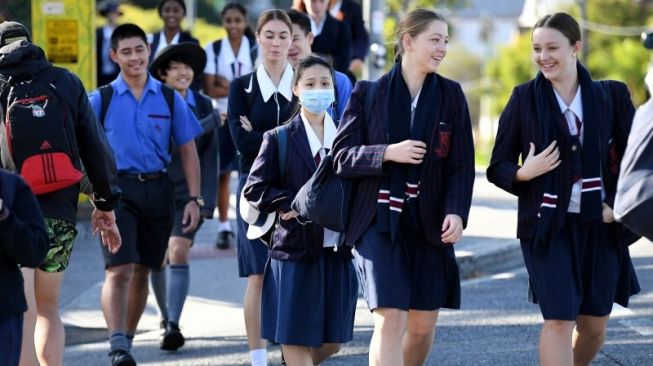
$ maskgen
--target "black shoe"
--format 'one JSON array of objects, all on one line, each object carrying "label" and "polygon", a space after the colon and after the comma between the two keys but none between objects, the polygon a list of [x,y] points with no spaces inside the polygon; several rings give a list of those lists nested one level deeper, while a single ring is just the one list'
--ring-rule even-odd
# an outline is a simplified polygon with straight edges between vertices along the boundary
[{"label": "black shoe", "polygon": [[175,351],[179,348],[183,346],[185,342],[185,338],[180,331],[179,326],[173,322],[168,322],[166,328],[164,335],[160,344],[160,349],[170,351]]},{"label": "black shoe", "polygon": [[111,366],[136,366],[136,362],[130,353],[124,350],[117,350],[109,352],[109,356],[111,357]]},{"label": "black shoe", "polygon": [[235,234],[231,231],[222,231],[218,233],[218,235],[216,245],[217,248],[222,250],[229,249],[231,245],[232,246],[235,239]]}]

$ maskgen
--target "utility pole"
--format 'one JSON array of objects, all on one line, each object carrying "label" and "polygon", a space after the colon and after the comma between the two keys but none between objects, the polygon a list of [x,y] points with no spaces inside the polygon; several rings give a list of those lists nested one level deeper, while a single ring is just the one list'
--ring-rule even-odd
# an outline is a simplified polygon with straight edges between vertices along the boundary
[{"label": "utility pole", "polygon": [[367,71],[363,77],[369,80],[376,80],[382,76],[385,72],[387,48],[384,43],[384,33],[383,35],[385,17],[384,10],[385,0],[363,0],[363,11],[366,23],[368,23],[370,39],[370,50],[367,63]]}]

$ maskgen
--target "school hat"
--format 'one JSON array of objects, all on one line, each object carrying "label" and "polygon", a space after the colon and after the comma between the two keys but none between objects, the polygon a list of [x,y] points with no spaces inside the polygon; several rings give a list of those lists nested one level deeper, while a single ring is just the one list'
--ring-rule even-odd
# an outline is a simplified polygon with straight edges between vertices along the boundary
[{"label": "school hat", "polygon": [[239,203],[239,212],[242,218],[248,225],[248,229],[246,235],[247,239],[252,240],[260,238],[268,232],[272,227],[275,221],[276,213],[263,214],[249,204],[249,203],[241,192]]},{"label": "school hat", "polygon": [[150,72],[155,78],[161,80],[158,74],[158,70],[162,68],[172,57],[180,56],[184,63],[189,65],[193,70],[195,79],[202,74],[207,61],[206,52],[197,44],[188,42],[187,42],[180,43],[168,46],[159,52],[151,63],[149,68]]},{"label": "school hat", "polygon": [[31,38],[30,34],[28,30],[25,26],[20,23],[12,21],[5,21],[0,24],[0,48],[14,42],[24,40],[31,43]]},{"label": "school hat", "polygon": [[119,14],[121,17],[123,14],[119,7],[120,6],[118,2],[116,1],[106,0],[108,1],[103,1],[98,4],[98,11],[101,16],[105,17],[109,14],[114,12]]}]

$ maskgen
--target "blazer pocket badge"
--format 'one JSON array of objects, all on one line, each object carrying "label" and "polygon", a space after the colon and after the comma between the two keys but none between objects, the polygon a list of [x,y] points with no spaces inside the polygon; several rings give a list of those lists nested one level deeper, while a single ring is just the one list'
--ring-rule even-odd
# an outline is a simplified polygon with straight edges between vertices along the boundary
[{"label": "blazer pocket badge", "polygon": [[435,150],[436,155],[441,158],[445,158],[448,157],[450,151],[451,137],[451,125],[444,122],[440,122],[438,128],[438,135],[439,137],[438,146]]}]

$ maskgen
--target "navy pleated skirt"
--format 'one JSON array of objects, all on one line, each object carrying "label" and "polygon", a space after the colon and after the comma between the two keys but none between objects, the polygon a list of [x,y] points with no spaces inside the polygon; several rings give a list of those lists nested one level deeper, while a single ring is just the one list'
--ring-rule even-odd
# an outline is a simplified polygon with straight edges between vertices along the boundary
[{"label": "navy pleated skirt", "polygon": [[[238,268],[240,277],[247,277],[250,275],[263,273],[268,256],[268,248],[265,243],[258,239],[252,240],[247,239],[246,235],[248,224],[242,218],[238,209],[236,209],[237,215],[236,219],[238,231],[237,240]],[[238,190],[236,193],[237,200],[236,207],[239,207],[240,194],[247,180],[247,173],[241,173],[239,180]]]},{"label": "navy pleated skirt", "polygon": [[461,295],[459,270],[455,257],[453,246],[436,247],[428,243],[420,229],[401,226],[396,243],[392,242],[389,233],[378,231],[374,222],[362,236],[353,249],[355,265],[363,293],[370,310],[378,308],[394,308],[404,310],[418,310],[431,311],[443,308],[459,309]]},{"label": "navy pleated skirt", "polygon": [[629,297],[639,292],[640,288],[627,247],[618,245],[614,224],[605,224],[598,221],[587,223],[581,222],[579,214],[567,213],[564,226],[552,239],[546,252],[542,254],[533,254],[531,240],[522,240],[521,245],[529,278],[529,301],[539,304],[544,319],[566,320],[573,321],[580,315],[595,316],[599,317],[609,315],[615,302],[625,307],[628,305]]},{"label": "navy pleated skirt", "polygon": [[314,347],[319,347],[326,343],[344,343],[353,339],[353,325],[358,289],[355,271],[351,260],[333,252],[333,248],[325,248],[322,255],[316,259],[305,261],[295,261],[270,259],[265,270],[263,287],[261,317],[261,337],[280,344]]}]

